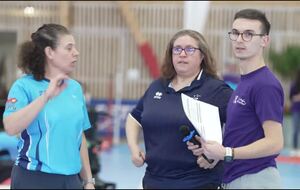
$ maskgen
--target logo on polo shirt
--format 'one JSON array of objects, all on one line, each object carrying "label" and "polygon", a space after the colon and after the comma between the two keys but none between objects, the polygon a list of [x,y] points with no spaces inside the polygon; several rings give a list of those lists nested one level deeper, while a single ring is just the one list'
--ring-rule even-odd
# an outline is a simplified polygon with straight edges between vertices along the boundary
[{"label": "logo on polo shirt", "polygon": [[152,98],[157,99],[161,99],[162,95],[162,92],[157,91],[155,94],[156,95]]},{"label": "logo on polo shirt", "polygon": [[40,96],[44,94],[46,90],[40,90],[39,93]]},{"label": "logo on polo shirt", "polygon": [[197,100],[202,96],[198,94],[195,94],[194,96],[193,94],[193,98],[196,100]]},{"label": "logo on polo shirt", "polygon": [[15,103],[18,101],[16,98],[8,98],[6,102],[5,110],[6,108],[6,110],[10,110],[15,111],[16,109]]},{"label": "logo on polo shirt", "polygon": [[242,105],[246,105],[246,101],[240,97],[236,95],[234,100],[233,103],[236,104],[237,104],[237,103]]},{"label": "logo on polo shirt", "polygon": [[6,102],[9,103],[16,103],[17,101],[17,99],[15,98],[9,98],[9,100],[8,98]]}]

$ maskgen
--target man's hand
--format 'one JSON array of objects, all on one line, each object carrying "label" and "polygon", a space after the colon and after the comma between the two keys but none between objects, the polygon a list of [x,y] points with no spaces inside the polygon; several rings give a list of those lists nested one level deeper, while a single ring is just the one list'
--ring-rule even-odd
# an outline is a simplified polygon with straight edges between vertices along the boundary
[{"label": "man's hand", "polygon": [[219,160],[224,160],[225,152],[225,147],[222,146],[222,145],[215,141],[205,141],[201,139],[200,138],[204,154],[210,159]]},{"label": "man's hand", "polygon": [[210,164],[205,158],[204,160],[204,157],[200,155],[197,160],[197,164],[198,164],[200,168],[209,169],[210,169],[214,168],[217,163],[220,161],[218,160],[214,160],[214,162]]}]

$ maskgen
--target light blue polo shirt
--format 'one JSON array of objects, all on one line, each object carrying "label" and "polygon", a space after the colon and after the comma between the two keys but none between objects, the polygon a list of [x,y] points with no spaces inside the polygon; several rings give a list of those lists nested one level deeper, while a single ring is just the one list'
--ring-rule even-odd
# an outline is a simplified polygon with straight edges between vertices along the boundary
[{"label": "light blue polo shirt", "polygon": [[[48,101],[36,118],[21,134],[18,146],[18,151],[19,153],[15,164],[20,166],[29,170],[40,171],[48,173],[62,174],[67,175],[80,173],[81,167],[80,149],[83,131],[91,127],[82,90],[80,84],[74,80],[70,79],[66,81],[67,87],[57,96]],[[4,114],[5,117],[23,108],[43,94],[48,87],[49,83],[47,79],[39,81],[35,80],[32,75],[26,75],[15,81],[10,90]]]}]

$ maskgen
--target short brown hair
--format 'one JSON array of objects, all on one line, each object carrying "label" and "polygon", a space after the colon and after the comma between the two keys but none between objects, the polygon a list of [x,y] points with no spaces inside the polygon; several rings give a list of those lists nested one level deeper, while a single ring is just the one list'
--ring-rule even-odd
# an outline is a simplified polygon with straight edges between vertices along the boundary
[{"label": "short brown hair", "polygon": [[262,30],[261,32],[265,34],[269,35],[271,25],[270,24],[270,23],[263,12],[260,11],[255,9],[244,9],[242,10],[241,10],[235,14],[234,19],[235,20],[239,18],[241,18],[253,20],[257,20],[261,22],[262,24]]}]

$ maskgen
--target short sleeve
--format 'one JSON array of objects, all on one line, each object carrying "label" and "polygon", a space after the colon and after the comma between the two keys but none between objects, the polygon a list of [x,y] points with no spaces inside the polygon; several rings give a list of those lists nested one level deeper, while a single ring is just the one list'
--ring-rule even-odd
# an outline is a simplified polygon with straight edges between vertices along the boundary
[{"label": "short sleeve", "polygon": [[140,99],[137,104],[135,108],[133,109],[131,113],[130,113],[133,118],[140,124],[141,124],[141,118],[143,110],[144,100],[144,99],[146,95],[146,92]]},{"label": "short sleeve", "polygon": [[226,122],[226,118],[227,106],[233,91],[227,84],[223,84],[225,85],[220,86],[219,90],[217,94],[216,101],[218,103],[220,115],[220,120],[221,124],[227,123]]},{"label": "short sleeve", "polygon": [[16,81],[12,86],[9,92],[7,100],[6,99],[5,111],[3,115],[5,117],[23,108],[29,104],[30,102],[30,96],[26,90],[24,88],[21,82],[20,81]]},{"label": "short sleeve", "polygon": [[82,91],[82,88],[80,91],[82,97],[83,111],[84,116],[83,121],[83,130],[86,130],[90,128],[91,126],[91,125],[88,114],[86,102],[84,95]]},{"label": "short sleeve", "polygon": [[83,105],[84,119],[83,124],[84,122],[83,127],[83,129],[86,130],[90,128],[91,126],[90,121],[88,115],[87,108],[85,104]]},{"label": "short sleeve", "polygon": [[284,104],[283,92],[280,88],[273,86],[269,86],[261,88],[255,96],[255,110],[258,117],[261,123],[262,123],[267,120],[278,121],[276,122],[282,123],[283,121],[283,102]]}]

